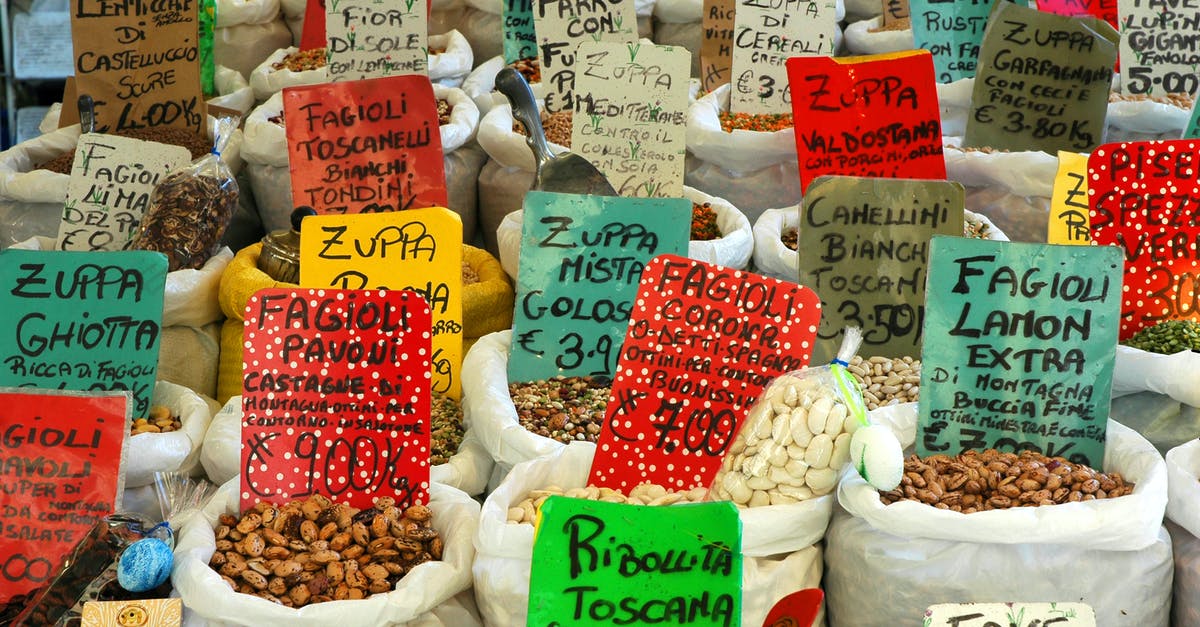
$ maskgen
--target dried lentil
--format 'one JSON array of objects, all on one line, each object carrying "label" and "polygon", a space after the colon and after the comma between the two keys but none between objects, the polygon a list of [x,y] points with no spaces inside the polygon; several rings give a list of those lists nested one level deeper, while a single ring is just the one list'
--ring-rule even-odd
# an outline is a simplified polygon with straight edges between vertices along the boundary
[{"label": "dried lentil", "polygon": [[547,498],[554,495],[606,502],[656,506],[704,502],[706,498],[708,490],[700,487],[681,492],[672,491],[660,485],[645,482],[633,488],[628,495],[612,488],[591,486],[579,488],[564,489],[555,485],[532,491],[516,505],[508,509],[507,518],[508,524],[533,524],[536,519],[537,511]]},{"label": "dried lentil", "polygon": [[550,379],[530,382],[509,382],[509,391],[521,425],[532,433],[567,443],[573,441],[596,441],[600,433],[610,392],[610,385],[589,377],[555,377]]},{"label": "dried lentil", "polygon": [[706,202],[702,204],[693,203],[693,210],[691,226],[691,234],[690,239],[696,241],[707,241],[717,239],[721,237],[721,233],[717,223],[717,215],[710,202]]},{"label": "dried lentil", "polygon": [[280,61],[273,64],[271,69],[278,70],[286,69],[294,72],[298,72],[323,68],[326,64],[326,60],[327,52],[325,47],[320,47],[307,50],[301,50],[290,54]]},{"label": "dried lentil", "polygon": [[731,113],[727,111],[722,111],[719,116],[721,127],[726,132],[731,132],[736,129],[758,132],[774,132],[793,127],[793,119],[791,114],[759,114]]},{"label": "dried lentil", "polygon": [[464,435],[464,431],[462,423],[462,409],[460,403],[449,397],[434,393],[431,400],[431,424],[430,428],[431,448],[431,454],[430,465],[445,464],[456,453]]},{"label": "dried lentil", "polygon": [[863,392],[864,403],[869,411],[889,405],[919,401],[921,361],[908,356],[893,358],[874,356],[865,359],[857,355],[851,360],[847,369],[857,380]]},{"label": "dried lentil", "polygon": [[1200,322],[1192,320],[1168,320],[1140,330],[1121,344],[1145,351],[1164,354],[1171,354],[1188,350],[1200,352]]},{"label": "dried lentil", "polygon": [[1028,449],[1017,454],[988,449],[983,451],[969,451],[957,456],[935,455],[922,459],[914,455],[905,460],[903,477],[898,488],[880,494],[881,500],[886,506],[901,500],[919,501],[936,507],[968,514],[983,511],[1016,507],[1031,507],[1118,497],[1132,493],[1134,484],[1125,481],[1119,473],[1102,473],[1084,465],[1077,465],[1061,457],[1049,457]]}]

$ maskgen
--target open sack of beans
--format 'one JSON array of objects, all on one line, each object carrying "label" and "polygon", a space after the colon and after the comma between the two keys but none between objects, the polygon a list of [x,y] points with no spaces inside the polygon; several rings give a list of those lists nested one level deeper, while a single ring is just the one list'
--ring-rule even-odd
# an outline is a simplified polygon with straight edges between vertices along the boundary
[{"label": "open sack of beans", "polygon": [[1181,137],[1189,122],[1194,98],[1183,93],[1152,97],[1145,95],[1129,95],[1116,91],[1109,93],[1109,104],[1105,121],[1106,127],[1105,142],[1120,142],[1154,140],[1173,140]]},{"label": "open sack of beans", "polygon": [[[682,196],[693,203],[693,214],[688,252],[689,258],[737,269],[746,269],[753,251],[753,236],[750,223],[740,211],[727,201],[685,186]],[[500,252],[500,259],[505,271],[515,282],[517,278],[523,222],[523,210],[517,210],[505,216],[497,230],[496,236]]]},{"label": "open sack of beans", "polygon": [[[222,248],[199,269],[180,269],[167,274],[164,292],[164,301],[157,378],[184,386],[208,397],[215,397],[218,359],[220,322],[224,319],[218,301],[218,288],[221,276],[234,255],[228,248]],[[39,236],[13,245],[13,249],[54,250],[55,238]]]},{"label": "open sack of beans", "polygon": [[[564,447],[551,455],[519,464],[484,502],[476,540],[477,554],[473,569],[476,598],[486,623],[495,627],[525,626],[534,535],[533,517],[542,500],[550,494],[656,506],[705,500],[706,489],[700,488],[686,492],[669,492],[662,486],[643,484],[626,495],[594,487],[584,488],[596,447],[591,443],[582,443]],[[771,607],[785,595],[800,589],[818,587],[822,574],[821,542],[829,517],[831,496],[793,505],[739,509],[742,525],[743,580],[741,625],[761,625]]]},{"label": "open sack of beans", "polygon": [[764,209],[799,204],[801,196],[794,132],[790,116],[760,116],[739,118],[729,115],[730,87],[727,83],[692,103],[688,110],[686,140],[688,153],[685,177],[686,185],[704,192],[722,197],[740,209],[753,224]]},{"label": "open sack of beans", "polygon": [[1173,586],[1174,590],[1171,615],[1173,624],[1178,626],[1200,624],[1200,440],[1192,440],[1167,452],[1165,460],[1167,469],[1169,497],[1166,512],[1167,528],[1170,533],[1175,563]]},{"label": "open sack of beans", "polygon": [[[487,451],[475,437],[466,435],[461,404],[447,397],[435,396],[431,406],[430,429],[431,435],[430,472],[432,481],[461,490],[472,496],[483,494],[494,464]],[[241,428],[243,416],[242,396],[238,394],[230,398],[213,417],[204,439],[204,446],[201,450],[200,461],[209,479],[220,484],[235,478],[240,471]]]},{"label": "open sack of beans", "polygon": [[136,488],[153,484],[155,472],[175,472],[191,474],[199,469],[202,445],[213,415],[212,409],[202,397],[185,387],[161,380],[156,382],[149,412],[146,416],[133,415],[127,460],[124,467],[126,488]]},{"label": "open sack of beans", "polygon": [[[282,92],[276,92],[246,118],[244,133],[245,139],[242,152],[246,163],[246,172],[251,182],[263,228],[268,232],[291,227],[290,216],[295,207],[306,203],[293,201],[289,168],[289,157],[284,116]],[[449,209],[459,214],[463,224],[464,241],[472,240],[476,228],[477,178],[486,157],[472,145],[479,123],[479,114],[474,102],[460,89],[434,84],[434,96],[439,102],[439,130],[443,150]]]},{"label": "open sack of beans", "polygon": [[[1171,544],[1161,522],[1167,502],[1167,471],[1161,456],[1147,440],[1114,420],[1108,422],[1104,468],[1093,470],[1058,459],[975,452],[958,458],[935,456],[923,461],[912,457],[905,461],[905,476],[897,490],[881,494],[855,473],[845,473],[838,489],[839,505],[826,535],[826,607],[833,623],[865,627],[903,624],[921,616],[929,605],[947,602],[1037,601],[1068,600],[1088,603],[1095,611],[1098,625],[1167,625],[1172,571]],[[889,426],[904,446],[910,447],[916,435],[916,405],[911,403],[872,411],[871,421]],[[1018,472],[1013,497],[1002,487],[986,498],[967,485],[973,471],[1000,484],[1001,473]],[[1045,497],[1056,504],[1016,507]],[[934,507],[931,502],[950,508],[985,510],[967,513]],[[1120,573],[1120,577],[1104,577],[1102,573]]]},{"label": "open sack of beans", "polygon": [[862,20],[848,24],[845,29],[845,45],[848,53],[858,55],[881,54],[915,49],[912,29],[907,19],[885,27],[881,16],[876,16],[869,19]]},{"label": "open sack of beans", "polygon": [[479,505],[460,490],[432,483],[428,505],[402,509],[382,498],[375,508],[359,511],[318,496],[239,511],[239,486],[236,478],[224,484],[202,512],[184,524],[177,538],[172,584],[187,609],[187,625],[455,625],[479,624],[470,618],[468,591],[475,552],[472,542],[479,522]]},{"label": "open sack of beans", "polygon": [[[331,79],[326,64],[326,48],[322,47],[301,51],[297,46],[281,46],[258,64],[249,74],[249,81],[257,101],[263,102],[286,87],[292,87],[328,83]],[[454,30],[441,35],[429,35],[428,75],[433,84],[459,88],[473,66],[473,57],[470,45],[459,31]]]},{"label": "open sack of beans", "polygon": [[1051,196],[1058,167],[1058,158],[1041,151],[1010,152],[987,149],[961,148],[961,138],[945,137],[944,142],[944,155],[948,180],[962,183],[965,189],[965,205],[967,209],[986,216],[1013,241],[1032,242],[1046,242],[1047,238]]},{"label": "open sack of beans", "polygon": [[[789,281],[796,282],[799,276],[799,257],[797,252],[800,220],[800,207],[788,207],[779,209],[768,209],[762,213],[753,228],[754,245],[753,254],[755,268],[762,274]],[[985,216],[971,211],[964,211],[964,236],[981,239],[1008,241],[1008,237]]]}]

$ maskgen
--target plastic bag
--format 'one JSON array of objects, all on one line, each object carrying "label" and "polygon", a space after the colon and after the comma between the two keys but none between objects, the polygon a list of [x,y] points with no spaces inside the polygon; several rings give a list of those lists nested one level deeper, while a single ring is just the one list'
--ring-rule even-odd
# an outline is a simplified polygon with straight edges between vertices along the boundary
[{"label": "plastic bag", "polygon": [[[753,252],[753,236],[749,221],[737,208],[727,201],[684,186],[683,197],[697,204],[709,203],[716,214],[721,237],[711,240],[691,240],[686,257],[736,269],[745,269]],[[500,259],[506,273],[515,281],[517,277],[520,252],[520,242],[523,225],[523,209],[506,214],[497,229],[496,236]]]},{"label": "plastic bag", "polygon": [[221,344],[216,400],[223,403],[232,396],[242,394],[242,357],[243,353],[242,336],[245,308],[251,297],[259,290],[278,287],[298,287],[294,284],[276,281],[257,267],[257,261],[262,249],[262,242],[245,247],[236,254],[222,275],[218,293],[220,308],[227,318],[221,329]]},{"label": "plastic bag", "polygon": [[[883,506],[878,493],[853,472],[844,474],[837,497],[845,512],[835,514],[826,538],[826,599],[830,616],[839,624],[870,626],[899,624],[921,615],[932,603],[1010,600],[1080,600],[1095,608],[1098,625],[1166,625],[1170,597],[1171,545],[1160,523],[1167,503],[1166,466],[1149,442],[1131,430],[1110,419],[1104,470],[1116,471],[1137,484],[1132,494],[1115,499],[962,514],[908,501]],[[916,403],[909,403],[871,411],[871,422],[887,424],[907,447],[913,443],[916,426]],[[1085,573],[1122,572],[1119,578],[1080,576]],[[988,568],[963,568],[963,564],[986,564]]]},{"label": "plastic bag", "polygon": [[472,541],[479,523],[479,504],[459,490],[435,483],[430,486],[430,508],[433,512],[432,523],[443,539],[445,547],[442,561],[426,562],[416,567],[397,583],[393,591],[354,601],[318,603],[296,610],[256,597],[234,592],[208,564],[215,549],[214,529],[220,514],[239,514],[239,485],[236,477],[223,485],[202,513],[184,524],[178,536],[172,580],[175,590],[192,613],[210,624],[319,626],[332,625],[374,625],[429,624],[431,612],[471,586],[471,566],[475,553]]},{"label": "plastic bag", "polygon": [[860,387],[844,368],[860,348],[862,338],[860,328],[847,328],[834,363],[785,373],[775,378],[754,402],[725,455],[710,487],[710,500],[729,500],[739,507],[760,507],[770,505],[789,505],[831,494],[837,484],[839,473],[850,459],[851,436],[864,424],[866,412]]},{"label": "plastic bag", "polygon": [[[267,232],[290,228],[290,216],[294,208],[289,169],[289,155],[285,127],[270,120],[283,114],[283,92],[276,92],[246,118],[243,150],[249,176],[263,227]],[[444,155],[444,166],[449,208],[462,218],[464,242],[473,239],[477,223],[477,179],[485,160],[484,154],[472,146],[479,124],[479,114],[473,100],[460,89],[434,84],[434,98],[447,100],[452,107],[449,123],[438,126]]]},{"label": "plastic bag", "polygon": [[292,39],[291,32],[281,17],[266,22],[255,24],[240,24],[227,27],[214,29],[214,55],[216,63],[233,69],[247,77],[265,59],[274,51],[287,46]]},{"label": "plastic bag", "polygon": [[861,55],[881,54],[915,49],[912,29],[894,30],[881,30],[882,22],[882,16],[876,16],[869,19],[855,22],[848,25],[845,29],[845,45],[848,54]]},{"label": "plastic bag", "polygon": [[[581,442],[562,447],[554,454],[517,465],[484,502],[476,541],[478,553],[473,567],[476,597],[487,624],[498,627],[525,626],[534,532],[532,524],[507,524],[507,511],[526,497],[531,490],[553,485],[568,489],[585,485],[595,450],[595,444]],[[771,607],[786,594],[805,588],[818,587],[823,568],[820,545],[832,510],[832,495],[793,505],[739,510],[743,528],[742,535],[743,570],[741,625],[761,625]]]},{"label": "plastic bag", "polygon": [[221,152],[240,121],[236,118],[222,118],[217,124],[212,152],[194,161],[187,167],[170,174],[155,186],[148,208],[132,244],[132,249],[162,252],[167,256],[169,271],[203,266],[213,254],[238,205],[238,185],[232,173],[221,157]]},{"label": "plastic bag", "polygon": [[961,140],[957,138],[945,138],[944,153],[948,180],[960,182],[964,185],[966,194],[965,204],[967,209],[986,216],[1014,241],[1046,242],[1051,198],[1059,158],[1040,151],[1004,152],[984,152],[956,147]]},{"label": "plastic bag", "polygon": [[1175,562],[1172,611],[1173,625],[1200,625],[1200,528],[1200,441],[1193,440],[1170,450],[1166,455],[1169,498],[1166,512],[1168,529],[1171,536]]}]

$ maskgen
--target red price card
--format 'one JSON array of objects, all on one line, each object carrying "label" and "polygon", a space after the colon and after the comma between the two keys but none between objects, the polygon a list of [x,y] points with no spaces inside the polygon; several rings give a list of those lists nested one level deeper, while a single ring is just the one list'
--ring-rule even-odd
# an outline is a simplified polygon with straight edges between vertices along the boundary
[{"label": "red price card", "polygon": [[316,48],[322,48],[326,46],[326,35],[325,22],[326,0],[307,0],[303,21],[301,38],[299,46],[300,50],[310,50]]},{"label": "red price card", "polygon": [[431,311],[425,301],[413,292],[273,288],[257,291],[246,307],[244,337],[241,501],[243,509],[263,500],[279,502],[321,493],[340,503],[368,509],[377,497],[392,495],[400,506],[428,502],[430,445],[429,426],[430,407]]},{"label": "red price card", "polygon": [[644,268],[618,365],[588,484],[625,491],[647,482],[684,490],[709,485],[750,406],[773,377],[808,365],[820,318],[820,298],[811,290],[793,283],[671,255],[659,255]]},{"label": "red price card", "polygon": [[1143,328],[1168,320],[1181,319],[1200,320],[1200,155],[1200,140],[1182,140],[1111,143],[1100,146],[1088,157],[1088,185],[1091,239],[1098,245],[1117,245],[1123,250],[1125,259],[1123,300],[1121,312],[1119,338],[1125,340]]},{"label": "red price card", "polygon": [[818,176],[834,174],[885,178],[946,179],[946,172],[942,149],[941,123],[932,56],[926,49],[886,54],[839,58],[823,56],[794,57],[787,60],[802,191]]},{"label": "red price card", "polygon": [[1118,5],[1117,0],[1036,0],[1036,8],[1041,11],[1060,15],[1073,16],[1091,15],[1103,19],[1115,28],[1119,28],[1118,19]]},{"label": "red price card", "polygon": [[432,86],[427,76],[408,75],[285,88],[283,96],[293,203],[311,206],[319,213],[372,213],[448,205],[440,130]]},{"label": "red price card", "polygon": [[0,388],[0,468],[0,514],[4,538],[0,543],[0,606],[21,595],[48,584],[66,555],[83,539],[94,523],[119,508],[124,486],[119,470],[129,436],[131,401],[128,392],[69,392]]}]

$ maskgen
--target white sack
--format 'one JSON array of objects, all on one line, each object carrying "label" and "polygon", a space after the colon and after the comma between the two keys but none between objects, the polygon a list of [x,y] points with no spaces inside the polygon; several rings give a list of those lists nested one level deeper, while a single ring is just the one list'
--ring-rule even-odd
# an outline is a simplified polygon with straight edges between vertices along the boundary
[{"label": "white sack", "polygon": [[879,30],[882,25],[882,16],[876,16],[869,19],[851,23],[845,28],[845,42],[847,53],[854,55],[872,55],[911,50],[915,47],[912,30],[908,29],[898,30]]},{"label": "white sack", "polygon": [[129,449],[125,469],[125,488],[137,488],[153,483],[155,472],[173,472],[190,473],[197,467],[202,446],[212,415],[209,406],[203,398],[195,392],[185,387],[164,381],[157,381],[150,404],[165,406],[182,421],[182,430],[165,433],[144,433],[132,436],[129,440]]},{"label": "white sack", "polygon": [[1169,139],[1180,139],[1190,120],[1191,111],[1168,103],[1146,99],[1144,100],[1110,100],[1107,110],[1105,143]]},{"label": "white sack", "polygon": [[973,150],[966,150],[956,147],[962,141],[957,138],[945,138],[944,154],[948,180],[960,182],[965,187],[967,209],[986,216],[1013,241],[1046,242],[1051,198],[1059,158],[1040,151],[1002,152],[989,153]]},{"label": "white sack", "polygon": [[292,34],[283,20],[280,18],[258,24],[239,24],[214,30],[214,59],[217,64],[231,68],[246,76],[274,51],[287,45],[292,39]]},{"label": "white sack", "polygon": [[1168,355],[1155,353],[1119,344],[1116,348],[1116,360],[1114,369],[1112,393],[1114,397],[1137,392],[1148,391],[1163,395],[1193,407],[1200,407],[1200,387],[1197,383],[1197,374],[1200,370],[1200,352],[1182,351]]},{"label": "white sack", "polygon": [[275,20],[280,14],[280,0],[216,0],[216,28],[222,28],[242,24],[258,24]]}]

